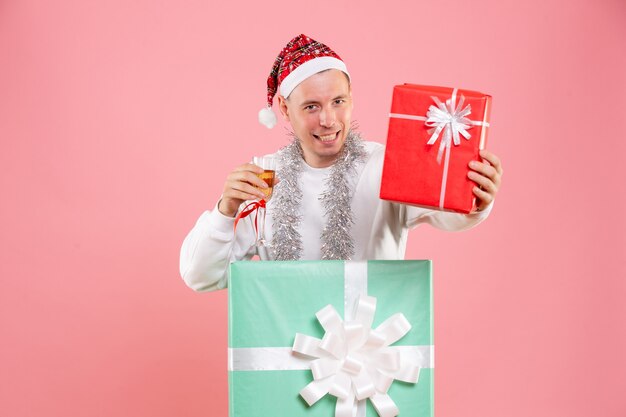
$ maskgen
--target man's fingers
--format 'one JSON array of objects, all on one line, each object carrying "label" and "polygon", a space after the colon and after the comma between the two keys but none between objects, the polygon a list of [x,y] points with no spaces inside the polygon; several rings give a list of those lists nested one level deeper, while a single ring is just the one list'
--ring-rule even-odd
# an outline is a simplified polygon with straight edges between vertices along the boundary
[{"label": "man's fingers", "polygon": [[489,162],[495,169],[498,173],[502,174],[503,171],[500,159],[494,154],[486,150],[481,150],[480,152],[480,156],[485,160]]},{"label": "man's fingers", "polygon": [[232,173],[229,177],[227,181],[234,183],[238,182],[251,184],[251,185],[262,188],[267,188],[268,185],[256,175],[249,171],[237,171]]},{"label": "man's fingers", "polygon": [[243,172],[248,171],[253,172],[256,174],[260,174],[264,172],[263,168],[251,163],[248,163],[241,165],[234,170],[233,172]]},{"label": "man's fingers", "polygon": [[494,182],[498,182],[498,173],[496,168],[486,163],[475,161],[470,161],[469,167],[474,171],[490,179]]},{"label": "man's fingers", "polygon": [[473,171],[469,171],[468,178],[475,182],[484,190],[485,190],[491,194],[495,194],[497,188],[490,178],[479,174]]},{"label": "man's fingers", "polygon": [[[227,189],[225,190],[225,194],[228,194],[230,190],[237,192],[244,193],[250,197],[240,199],[246,200],[265,197],[265,194],[258,188],[245,181],[233,181],[228,183],[227,184]],[[265,183],[263,181],[259,180],[261,183]]]},{"label": "man's fingers", "polygon": [[480,200],[480,204],[478,204],[478,208],[482,210],[483,209],[493,201],[493,196],[484,190],[482,190],[478,187],[477,186],[473,188],[473,192],[476,197]]},{"label": "man's fingers", "polygon": [[482,162],[472,160],[469,164],[470,170],[467,175],[470,180],[474,181],[478,185],[473,188],[473,193],[479,201],[477,209],[482,210],[494,200],[500,186],[502,174],[502,168],[500,159],[492,153],[485,150],[481,150],[480,155],[483,160]]},{"label": "man's fingers", "polygon": [[257,195],[256,193],[252,194],[244,191],[233,189],[231,189],[228,193],[224,193],[223,198],[228,198],[228,199],[244,201],[253,200],[254,200],[265,197],[264,196],[261,192],[261,195]]}]

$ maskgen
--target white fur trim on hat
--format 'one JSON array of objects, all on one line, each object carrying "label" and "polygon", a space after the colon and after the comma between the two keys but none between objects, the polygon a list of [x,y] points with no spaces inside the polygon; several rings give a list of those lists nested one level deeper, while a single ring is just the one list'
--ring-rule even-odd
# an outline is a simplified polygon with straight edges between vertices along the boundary
[{"label": "white fur trim on hat", "polygon": [[334,57],[328,56],[322,56],[310,60],[295,68],[292,72],[287,75],[280,85],[279,90],[281,95],[286,98],[294,90],[296,86],[309,77],[319,72],[329,69],[337,69],[345,73],[350,78],[347,68],[344,62]]}]

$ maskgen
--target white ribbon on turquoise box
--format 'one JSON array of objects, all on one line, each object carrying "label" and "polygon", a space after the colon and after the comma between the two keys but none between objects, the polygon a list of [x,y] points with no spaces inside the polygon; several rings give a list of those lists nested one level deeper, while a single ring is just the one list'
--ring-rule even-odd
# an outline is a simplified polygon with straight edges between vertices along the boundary
[{"label": "white ribbon on turquoise box", "polygon": [[299,392],[310,406],[328,393],[338,398],[334,417],[366,417],[365,405],[368,397],[380,417],[395,417],[400,411],[387,392],[394,379],[414,383],[418,382],[420,368],[434,368],[434,345],[410,346],[390,346],[407,334],[411,326],[402,313],[394,314],[374,329],[371,328],[376,306],[376,298],[367,296],[367,261],[346,261],[344,273],[344,321],[330,304],[315,313],[326,333],[322,339],[296,333],[293,347],[228,348],[228,371],[277,370],[312,370],[314,380]]}]

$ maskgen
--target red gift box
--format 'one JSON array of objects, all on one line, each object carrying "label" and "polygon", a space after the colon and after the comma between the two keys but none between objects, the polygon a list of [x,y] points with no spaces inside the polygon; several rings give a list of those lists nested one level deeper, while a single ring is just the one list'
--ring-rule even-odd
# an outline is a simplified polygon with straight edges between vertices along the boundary
[{"label": "red gift box", "polygon": [[451,211],[470,213],[476,204],[472,188],[477,185],[467,177],[469,161],[480,160],[479,151],[485,147],[492,97],[479,92],[443,87],[403,84],[394,87],[380,194],[381,199]]}]

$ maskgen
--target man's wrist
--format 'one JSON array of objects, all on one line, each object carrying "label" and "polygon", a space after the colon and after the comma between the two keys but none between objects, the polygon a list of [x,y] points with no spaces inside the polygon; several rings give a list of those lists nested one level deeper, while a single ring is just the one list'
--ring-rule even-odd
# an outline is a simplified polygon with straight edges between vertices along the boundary
[{"label": "man's wrist", "polygon": [[233,210],[228,208],[227,205],[222,198],[219,200],[217,208],[220,213],[225,216],[232,217],[234,218],[236,213],[237,213],[237,207]]}]

